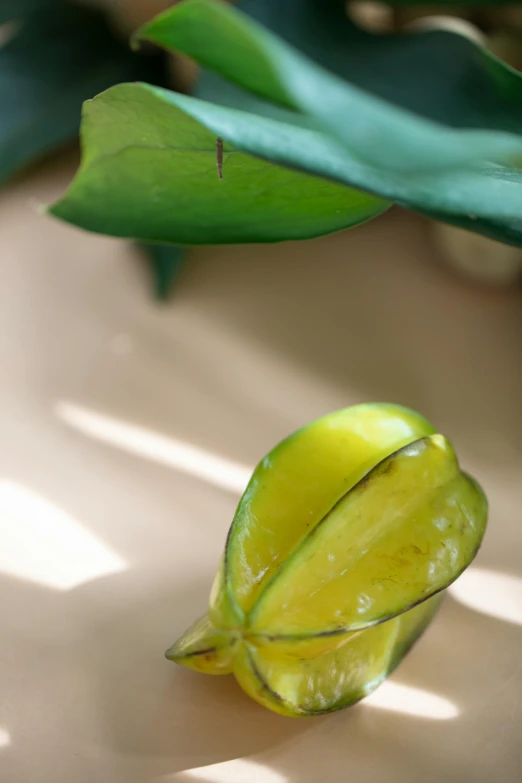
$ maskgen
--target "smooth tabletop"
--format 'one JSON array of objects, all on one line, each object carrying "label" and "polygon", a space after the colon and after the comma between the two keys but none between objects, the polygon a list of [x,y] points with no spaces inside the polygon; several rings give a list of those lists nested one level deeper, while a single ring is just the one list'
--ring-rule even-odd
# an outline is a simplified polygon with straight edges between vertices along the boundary
[{"label": "smooth tabletop", "polygon": [[[71,177],[77,159],[68,155],[27,174],[0,195],[0,662],[0,781],[10,783],[403,783],[516,783],[522,774],[522,293],[481,289],[453,277],[435,257],[422,220],[397,211],[354,231],[303,244],[191,250],[171,302],[159,306],[150,295],[148,269],[135,249],[123,242],[84,233],[39,214],[38,205],[56,198]],[[166,662],[163,652],[203,610],[233,511],[252,467],[276,442],[302,424],[329,411],[364,400],[389,400],[417,408],[453,440],[464,468],[478,477],[490,498],[491,516],[485,543],[473,567],[453,588],[434,624],[389,681],[366,702],[329,717],[293,720],[274,715],[247,699],[231,677],[209,678]]]}]

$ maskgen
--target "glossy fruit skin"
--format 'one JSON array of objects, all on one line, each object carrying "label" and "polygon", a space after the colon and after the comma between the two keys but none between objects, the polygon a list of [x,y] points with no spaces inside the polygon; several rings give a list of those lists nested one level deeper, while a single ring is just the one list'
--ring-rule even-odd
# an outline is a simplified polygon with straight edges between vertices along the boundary
[{"label": "glossy fruit skin", "polygon": [[287,716],[310,716],[341,709],[367,696],[395,668],[433,618],[445,588],[469,565],[479,548],[487,523],[487,501],[478,484],[460,469],[451,444],[422,416],[402,406],[379,403],[353,406],[317,420],[284,440],[259,463],[239,504],[228,537],[211,595],[208,614],[194,624],[167,652],[168,659],[208,674],[234,674],[241,687],[255,700],[274,711]]}]

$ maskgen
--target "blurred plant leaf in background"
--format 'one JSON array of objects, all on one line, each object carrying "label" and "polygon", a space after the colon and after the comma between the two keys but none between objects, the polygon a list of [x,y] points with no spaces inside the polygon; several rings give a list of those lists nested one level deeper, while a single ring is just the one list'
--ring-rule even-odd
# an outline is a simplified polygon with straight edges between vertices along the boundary
[{"label": "blurred plant leaf in background", "polygon": [[0,24],[14,20],[23,18],[29,13],[41,9],[46,6],[56,5],[56,0],[1,0],[0,5]]},{"label": "blurred plant leaf in background", "polygon": [[117,40],[101,14],[57,0],[50,2],[43,1],[43,5],[29,14],[14,35],[0,50],[0,101],[2,108],[0,120],[0,183],[39,157],[56,149],[76,136],[79,128],[82,102],[111,86],[125,80],[142,79],[156,83],[162,82],[162,65],[158,57],[138,56],[130,52],[124,43]]},{"label": "blurred plant leaf in background", "polygon": [[[386,4],[392,6],[423,6],[429,9],[437,8],[437,6],[456,6],[457,8],[466,7],[481,7],[485,6],[506,7],[515,6],[520,4],[520,0],[437,0],[436,4],[431,5],[427,5],[425,0],[386,0]],[[357,0],[357,2],[364,2],[367,0]]]},{"label": "blurred plant leaf in background", "polygon": [[[244,0],[240,7],[253,18],[321,65],[366,92],[419,116],[453,128],[482,129],[522,133],[522,77],[477,44],[464,36],[443,30],[428,30],[403,34],[373,34],[359,28],[345,15],[343,3],[338,0],[285,0],[284,4],[258,0]],[[196,6],[179,7],[176,25],[162,24],[160,16],[145,27],[145,31],[159,29],[160,44],[171,49],[174,41],[179,35],[184,51],[187,44],[185,25],[190,25],[195,35],[208,35],[203,29],[211,20],[207,7],[204,14]],[[244,74],[232,65],[233,75],[228,77],[250,89]],[[280,53],[272,52],[265,68],[274,68],[282,74],[278,61]],[[237,47],[245,38],[246,30],[244,26],[240,35],[238,26],[234,44],[237,58]],[[300,97],[296,86],[289,102],[300,104]],[[221,71],[224,65],[213,58],[211,66]],[[198,16],[197,28],[192,21],[194,14]],[[264,95],[273,101],[274,95]],[[318,113],[324,110],[318,105]]]},{"label": "blurred plant leaf in background", "polygon": [[[82,103],[118,82],[141,79],[157,84],[165,83],[164,55],[137,54],[132,52],[124,41],[118,39],[101,13],[59,0],[2,0],[0,7],[0,22],[15,18],[21,21],[0,51],[0,184],[4,184],[9,178],[35,161],[76,138],[80,125]],[[148,255],[156,271],[156,286],[165,296],[167,283],[179,266],[180,249],[166,247],[159,260],[156,248]],[[169,255],[172,255],[172,274],[168,275]]]},{"label": "blurred plant leaf in background", "polygon": [[185,253],[185,249],[177,245],[166,245],[155,243],[150,243],[138,245],[146,254],[149,259],[152,263],[152,267],[154,271],[154,282],[155,286],[154,290],[156,298],[161,301],[166,301],[169,297],[179,274],[183,266]]},{"label": "blurred plant leaf in background", "polygon": [[[215,0],[187,0],[171,10],[160,15],[141,31],[142,37],[168,49],[181,51],[263,98],[315,118],[331,133],[368,163],[395,171],[427,171],[487,159],[497,163],[522,159],[522,76],[464,37],[448,32],[421,33],[390,37],[368,35],[344,19],[344,47],[356,54],[345,63],[351,82],[341,82],[239,12]],[[440,63],[451,59],[451,66],[440,79],[431,75],[430,70],[440,71]],[[303,12],[319,0],[288,0],[293,6],[303,4]],[[377,63],[371,50],[380,50],[382,42],[388,49]],[[433,45],[424,68],[423,58],[431,38]],[[340,18],[336,28],[343,30]]]}]

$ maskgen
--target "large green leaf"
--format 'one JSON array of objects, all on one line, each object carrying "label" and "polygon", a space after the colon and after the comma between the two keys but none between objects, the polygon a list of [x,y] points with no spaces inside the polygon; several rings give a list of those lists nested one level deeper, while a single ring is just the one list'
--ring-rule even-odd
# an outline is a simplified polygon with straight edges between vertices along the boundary
[{"label": "large green leaf", "polygon": [[[490,118],[487,105],[481,119],[464,126],[455,120],[458,129],[432,122],[338,78],[319,67],[281,40],[250,20],[246,15],[216,0],[186,0],[143,27],[141,36],[167,48],[180,50],[264,98],[281,103],[318,119],[354,153],[370,164],[396,171],[415,172],[466,165],[471,161],[488,160],[500,163],[522,162],[522,140],[515,133],[522,133],[522,77],[462,37],[449,33],[441,33],[445,42],[456,42],[484,55],[484,64],[492,70],[490,82],[497,83],[497,93],[504,92],[504,114],[499,116],[498,105]],[[353,27],[347,23],[347,46],[352,45]],[[386,69],[386,81],[393,81],[393,72]],[[400,52],[407,39],[399,38]],[[421,85],[424,91],[430,87],[423,81]],[[407,84],[402,84],[406,94],[410,91]],[[365,56],[366,44],[358,61]]]},{"label": "large green leaf", "polygon": [[[218,179],[216,167],[216,137],[233,126],[248,148],[286,162],[293,157],[304,166],[323,150],[305,145],[314,138],[314,131],[217,106],[145,84],[129,84],[115,87],[85,105],[83,129],[84,158],[78,175],[63,199],[50,209],[53,214],[87,229],[107,234],[183,244],[261,242],[309,238],[351,226],[378,214],[388,207],[388,202],[327,180],[309,176],[248,155],[229,145],[225,145],[223,180]],[[307,134],[299,140],[306,146],[296,147],[296,131]],[[315,163],[319,174],[323,169],[319,158]]]},{"label": "large green leaf", "polygon": [[[357,87],[336,80],[236,11],[209,0],[189,0],[149,24],[141,34],[169,48],[178,48],[229,78],[271,100],[297,107],[327,125],[359,160],[353,170],[364,176],[348,178],[349,183],[375,192],[431,216],[512,244],[522,244],[521,199],[522,177],[519,166],[492,164],[512,155],[519,163],[522,127],[522,77],[464,37],[440,31],[406,36],[370,36],[341,19],[338,3],[332,0],[324,8],[322,26],[318,24],[318,0],[289,0],[284,5],[246,0],[242,5],[304,47],[338,73],[348,76]],[[245,103],[244,92],[231,93],[231,103],[264,114],[270,104]],[[213,97],[212,83],[204,91],[205,97]],[[371,164],[364,170],[360,158]],[[446,172],[425,171],[445,167]],[[313,49],[313,30],[318,30]]]},{"label": "large green leaf", "polygon": [[[366,90],[352,87],[318,67],[236,11],[209,0],[188,0],[152,22],[142,34],[162,45],[180,49],[265,98],[240,90],[216,77],[206,77],[199,92],[248,111],[239,112],[164,91],[128,86],[96,100],[86,112],[84,140],[85,156],[79,176],[62,201],[53,207],[54,214],[91,230],[168,242],[192,243],[258,241],[309,237],[354,224],[386,208],[384,202],[360,201],[366,197],[347,190],[340,210],[336,205],[343,191],[326,182],[314,181],[240,154],[245,151],[269,161],[357,187],[437,218],[515,244],[521,244],[522,176],[519,168],[491,161],[522,150],[522,140],[505,129],[474,130],[483,116],[478,109],[470,114],[470,130],[462,130],[455,90],[450,93],[455,128],[445,127],[422,115],[418,90],[404,89],[404,102],[417,100],[417,111],[394,107],[377,94],[387,83],[374,77],[380,68],[366,66]],[[443,33],[444,39],[432,38],[434,50],[447,39],[464,64],[472,54],[468,83],[490,96],[488,105],[502,129],[501,116],[517,130],[521,77],[461,38]],[[310,51],[314,27],[319,30],[317,0],[289,0],[285,5],[247,0],[244,5],[293,35]],[[326,0],[321,50],[325,49],[325,30],[333,42],[328,57],[338,73],[351,68],[336,30],[343,30],[337,0]],[[359,126],[359,133],[346,139],[331,123],[345,108],[347,94],[354,104],[352,121],[342,127]],[[215,135],[228,140],[225,181],[219,183],[215,175]],[[390,47],[390,62],[406,77],[409,50]],[[325,89],[316,106],[307,94],[307,84]],[[441,105],[443,79],[438,81],[436,105]],[[134,136],[129,138],[130,122],[140,117]],[[360,39],[347,24],[352,44]],[[259,181],[263,182],[263,200],[257,199]],[[366,134],[361,132],[361,111],[366,122]],[[310,200],[306,194],[306,184],[315,192]],[[381,133],[387,144],[374,143]],[[296,14],[300,5],[302,13],[300,25]],[[463,103],[474,106],[469,94]]]},{"label": "large green leaf", "polygon": [[[254,19],[274,31],[318,62],[338,74],[355,80],[364,89],[435,120],[457,125],[478,124],[485,118],[496,123],[499,117],[510,119],[504,100],[504,92],[497,89],[505,75],[511,75],[485,52],[462,37],[436,31],[400,37],[393,35],[372,35],[355,27],[346,17],[344,0],[286,0],[283,4],[277,0],[243,0],[238,6]],[[195,88],[195,96],[217,103],[285,121],[293,121],[292,115],[278,105],[261,99],[212,71],[204,70]],[[522,241],[522,220],[506,221],[464,215],[453,215],[428,209],[428,216],[490,237],[509,244],[520,245]],[[424,88],[429,81],[429,90]]]},{"label": "large green leaf", "polygon": [[[218,181],[215,169],[215,136],[220,136],[260,157],[376,191],[394,201],[414,206],[420,201],[437,211],[458,214],[463,203],[480,218],[501,218],[513,224],[522,212],[522,194],[515,171],[511,177],[497,178],[495,165],[481,170],[442,171],[407,179],[392,171],[384,173],[359,162],[346,148],[320,131],[306,125],[306,119],[288,113],[285,122],[230,109],[144,85],[120,85],[87,105],[84,127],[85,159],[77,178],[63,199],[50,210],[57,216],[88,229],[111,234],[185,243],[268,241],[287,238],[304,238],[351,225],[384,209],[386,205],[359,192],[274,166],[228,147],[224,180]],[[488,175],[491,180],[491,188],[481,188]],[[267,222],[269,210],[274,217]]]},{"label": "large green leaf", "polygon": [[[17,34],[0,51],[0,183],[35,159],[75,137],[79,129],[82,102],[115,83],[126,80],[140,78],[158,79],[161,67],[157,59],[131,54],[125,45],[117,40],[101,15],[90,10],[55,0],[51,2],[19,3],[20,13],[37,5],[43,7],[29,15]],[[13,4],[1,8],[1,13],[13,12],[15,8]]]},{"label": "large green leaf", "polygon": [[[307,54],[315,61],[341,74],[347,48],[345,32],[346,24],[345,4],[343,0],[286,0],[282,3],[278,0],[241,0],[237,5],[252,18],[278,34]],[[194,89],[194,96],[213,102],[277,118],[281,116],[277,105],[257,98],[251,93],[226,80],[214,71],[203,70]]]}]

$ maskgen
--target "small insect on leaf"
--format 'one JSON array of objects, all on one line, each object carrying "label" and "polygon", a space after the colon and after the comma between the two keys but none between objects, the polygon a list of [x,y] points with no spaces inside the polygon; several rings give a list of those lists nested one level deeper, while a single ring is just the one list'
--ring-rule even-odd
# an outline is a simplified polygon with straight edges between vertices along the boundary
[{"label": "small insect on leaf", "polygon": [[217,168],[218,174],[219,179],[223,179],[223,139],[218,136],[216,143]]}]

